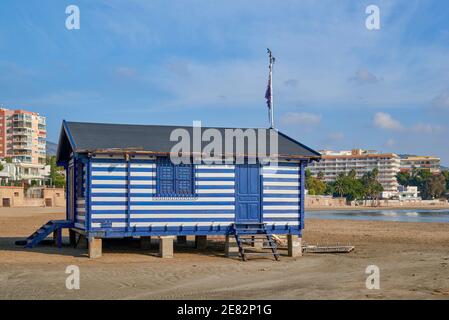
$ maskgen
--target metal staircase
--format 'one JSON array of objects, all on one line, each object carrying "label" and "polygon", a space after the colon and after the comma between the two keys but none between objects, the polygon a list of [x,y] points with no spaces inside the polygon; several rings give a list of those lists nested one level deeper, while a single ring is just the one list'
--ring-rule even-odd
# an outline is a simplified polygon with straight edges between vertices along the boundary
[{"label": "metal staircase", "polygon": [[57,242],[59,247],[61,246],[62,236],[62,229],[66,228],[70,228],[74,226],[73,221],[67,220],[51,220],[41,227],[26,239],[25,248],[33,248],[53,232],[57,232]]},{"label": "metal staircase", "polygon": [[[275,260],[279,260],[279,255],[277,252],[277,247],[271,236],[267,232],[265,223],[234,223],[231,230],[234,235],[238,246],[240,255],[243,261],[247,261],[247,257],[264,256],[273,256]],[[256,243],[260,243],[263,245],[257,248]]]}]

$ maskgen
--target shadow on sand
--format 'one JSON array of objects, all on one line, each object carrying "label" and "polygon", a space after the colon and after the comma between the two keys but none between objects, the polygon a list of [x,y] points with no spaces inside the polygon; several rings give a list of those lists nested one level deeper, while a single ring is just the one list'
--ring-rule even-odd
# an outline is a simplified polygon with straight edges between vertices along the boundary
[{"label": "shadow on sand", "polygon": [[[23,241],[25,238],[15,237],[0,237],[0,250],[4,251],[23,252],[34,252],[51,255],[59,255],[77,257],[83,257],[88,258],[88,253],[87,246],[78,245],[77,247],[69,246],[69,237],[63,237],[63,244],[61,249],[55,246],[52,241],[48,238],[34,248],[26,248],[22,245],[16,245],[16,241]],[[137,238],[122,238],[120,239],[103,239],[103,254],[113,253],[134,254],[140,254],[158,257],[158,243],[157,239],[151,240],[151,246],[147,249],[140,248],[140,240]],[[185,244],[178,244],[175,240],[174,245],[174,254],[180,253],[197,254],[212,257],[216,257],[229,259],[225,254],[225,241],[212,240],[208,242],[208,247],[205,249],[195,249],[195,241],[189,241]],[[284,255],[284,250],[279,250],[280,255]],[[239,259],[238,256],[232,259]]]}]

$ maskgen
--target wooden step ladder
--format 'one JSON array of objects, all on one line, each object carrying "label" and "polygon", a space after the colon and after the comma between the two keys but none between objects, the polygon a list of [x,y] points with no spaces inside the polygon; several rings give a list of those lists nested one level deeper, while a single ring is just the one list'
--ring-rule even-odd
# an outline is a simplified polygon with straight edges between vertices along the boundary
[{"label": "wooden step ladder", "polygon": [[[276,244],[273,240],[271,235],[267,233],[266,227],[266,223],[234,223],[231,230],[234,235],[238,246],[240,255],[243,261],[247,261],[247,257],[260,257],[273,256],[275,260],[279,260],[279,256]],[[255,247],[255,243],[262,242],[262,246],[259,248]]]}]

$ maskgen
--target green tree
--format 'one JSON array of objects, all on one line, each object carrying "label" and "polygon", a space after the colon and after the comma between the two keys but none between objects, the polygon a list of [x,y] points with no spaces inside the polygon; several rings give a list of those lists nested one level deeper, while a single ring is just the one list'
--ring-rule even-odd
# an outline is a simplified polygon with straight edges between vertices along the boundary
[{"label": "green tree", "polygon": [[423,198],[430,199],[434,199],[439,198],[445,194],[446,190],[446,180],[443,174],[436,174],[438,175],[433,175],[427,178],[424,183],[423,186],[423,190],[421,195]]},{"label": "green tree", "polygon": [[397,182],[401,185],[406,187],[411,185],[411,175],[407,172],[400,172],[396,174]]},{"label": "green tree", "polygon": [[306,190],[307,188],[309,194],[312,195],[322,195],[325,193],[326,189],[327,186],[325,182],[318,178],[313,177],[310,171],[307,168],[306,173]]},{"label": "green tree", "polygon": [[360,199],[363,194],[363,186],[360,180],[356,178],[356,172],[352,170],[346,175],[345,173],[339,173],[335,181],[329,188],[326,192],[332,191],[334,196],[345,197],[348,202],[355,200]]},{"label": "green tree", "polygon": [[443,169],[442,174],[444,177],[446,181],[446,192],[449,192],[449,170],[444,170]]},{"label": "green tree", "polygon": [[52,185],[61,188],[65,187],[66,182],[65,180],[65,176],[60,173],[64,170],[62,167],[58,167],[56,163],[56,156],[49,156],[51,157],[47,157],[47,165],[50,165],[50,177]]},{"label": "green tree", "polygon": [[375,168],[371,171],[366,173],[362,176],[361,180],[363,187],[363,194],[365,201],[365,203],[368,199],[373,200],[378,200],[383,190],[383,187],[378,180],[378,178],[379,172],[377,168]]}]

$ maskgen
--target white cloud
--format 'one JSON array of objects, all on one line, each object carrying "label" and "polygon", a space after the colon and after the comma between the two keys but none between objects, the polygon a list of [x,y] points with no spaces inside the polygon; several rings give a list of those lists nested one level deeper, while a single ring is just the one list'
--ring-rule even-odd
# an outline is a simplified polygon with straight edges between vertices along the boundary
[{"label": "white cloud", "polygon": [[438,125],[426,123],[418,123],[411,128],[412,131],[419,133],[433,134],[440,133],[445,131],[445,127]]},{"label": "white cloud", "polygon": [[376,113],[373,120],[373,124],[377,127],[381,129],[392,130],[401,130],[404,128],[402,124],[397,120],[394,119],[390,114],[382,112],[377,112],[379,113]]},{"label": "white cloud", "polygon": [[425,134],[436,134],[444,132],[446,129],[446,127],[437,124],[425,123],[420,122],[413,125],[405,127],[397,120],[393,118],[389,113],[379,112],[374,115],[373,124],[378,128],[388,130],[408,132],[418,133]]},{"label": "white cloud", "polygon": [[297,124],[306,125],[315,125],[320,123],[321,121],[321,115],[313,114],[314,113],[299,112],[301,113],[295,112],[287,112],[281,116],[281,121],[283,124],[290,125],[299,125]]}]

